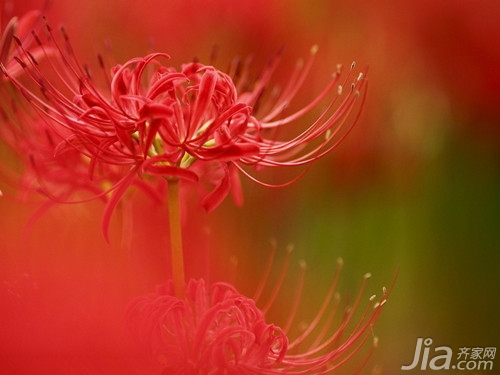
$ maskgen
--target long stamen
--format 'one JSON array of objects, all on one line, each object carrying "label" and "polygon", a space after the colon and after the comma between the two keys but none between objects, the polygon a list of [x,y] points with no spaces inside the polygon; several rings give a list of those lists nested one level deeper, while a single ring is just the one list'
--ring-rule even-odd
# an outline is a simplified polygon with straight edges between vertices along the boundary
[{"label": "long stamen", "polygon": [[265,315],[275,302],[278,295],[283,285],[291,259],[291,255],[293,248],[291,245],[287,249],[287,253],[280,272],[279,277],[272,289],[269,299],[266,304],[262,309]]},{"label": "long stamen", "polygon": [[276,252],[276,245],[273,241],[271,253],[269,257],[263,272],[263,274],[254,294],[253,298],[256,302],[260,302],[260,298],[263,292],[269,278],[273,263]]},{"label": "long stamen", "polygon": [[303,289],[306,270],[306,262],[302,260],[299,264],[300,266],[300,270],[299,279],[296,287],[296,291],[287,321],[283,329],[283,330],[287,335],[292,325],[295,320],[296,315],[300,304]]},{"label": "long stamen", "polygon": [[337,265],[334,277],[331,284],[323,303],[313,319],[306,330],[299,336],[295,340],[290,343],[289,348],[291,349],[297,346],[305,340],[319,324],[325,312],[329,305],[331,300],[334,296],[334,294],[339,278],[341,269],[343,265],[343,261],[340,257],[337,261]]},{"label": "long stamen", "polygon": [[179,200],[179,184],[178,180],[168,180],[168,203],[169,217],[170,237],[171,251],[172,273],[172,277],[174,284],[174,290],[177,298],[182,299],[184,296],[185,278],[182,240],[181,219]]}]

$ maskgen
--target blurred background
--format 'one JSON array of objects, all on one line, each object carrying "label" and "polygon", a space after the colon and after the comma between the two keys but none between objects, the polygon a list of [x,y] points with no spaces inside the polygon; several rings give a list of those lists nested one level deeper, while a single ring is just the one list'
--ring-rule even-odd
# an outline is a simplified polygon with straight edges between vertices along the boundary
[{"label": "blurred background", "polygon": [[[216,279],[237,260],[236,283],[246,293],[257,283],[274,239],[278,245],[278,258],[283,258],[287,244],[294,244],[293,263],[303,259],[308,263],[306,307],[319,305],[328,287],[338,257],[342,257],[345,265],[338,290],[342,296],[354,296],[366,271],[373,274],[365,298],[389,285],[399,268],[396,285],[375,330],[381,344],[366,369],[367,375],[375,365],[385,374],[404,373],[400,366],[412,363],[417,338],[433,338],[433,347],[450,346],[456,354],[461,347],[497,347],[500,343],[500,326],[497,321],[500,304],[500,168],[500,3],[496,1],[440,0],[377,1],[369,0],[255,0],[251,1],[203,0],[81,0],[77,2],[54,0],[46,12],[52,26],[65,25],[79,60],[93,64],[97,53],[108,43],[117,62],[158,50],[170,53],[173,67],[196,58],[208,64],[215,45],[218,51],[216,65],[223,70],[233,57],[254,55],[256,73],[273,53],[285,46],[280,75],[283,79],[299,58],[307,56],[313,43],[321,46],[310,79],[297,97],[297,103],[310,101],[327,83],[338,62],[348,66],[354,59],[360,67],[369,66],[369,90],[362,117],[350,135],[332,154],[317,162],[305,177],[290,187],[274,190],[244,180],[245,205],[236,208],[230,198],[211,214],[199,213],[189,224],[187,246],[200,252],[188,271],[199,278],[209,253],[211,278]],[[165,237],[164,208],[158,208],[139,195],[119,208],[112,221],[111,245],[106,243],[100,232],[101,201],[83,205],[54,206],[29,226],[30,218],[44,200],[36,195],[21,203],[13,185],[0,180],[0,282],[0,366],[5,374],[64,373],[71,367],[73,374],[135,373],[122,358],[124,349],[117,344],[122,334],[122,313],[127,301],[164,281],[165,254],[161,251]],[[43,1],[12,1],[14,15],[44,5]],[[16,167],[18,163],[5,148],[0,148],[1,162]],[[299,268],[290,269],[292,282]],[[121,220],[132,212],[133,220]]]}]

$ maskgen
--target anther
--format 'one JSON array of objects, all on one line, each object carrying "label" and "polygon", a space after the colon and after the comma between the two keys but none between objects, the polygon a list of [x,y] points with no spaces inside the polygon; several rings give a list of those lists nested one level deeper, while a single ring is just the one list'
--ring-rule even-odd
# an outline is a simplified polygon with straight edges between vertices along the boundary
[{"label": "anther", "polygon": [[229,260],[230,260],[230,262],[233,267],[237,267],[238,265],[238,258],[235,256],[231,256]]},{"label": "anther", "polygon": [[27,55],[28,55],[33,65],[38,65],[38,63],[34,56],[28,51],[27,50]]},{"label": "anther", "polygon": [[91,77],[90,70],[88,66],[86,64],[85,66],[84,64],[83,69],[85,73],[85,76],[90,79]]},{"label": "anther", "polygon": [[42,46],[42,43],[38,36],[38,34],[33,30],[31,33],[36,42],[39,46]]},{"label": "anther", "polygon": [[337,304],[341,299],[341,296],[339,292],[335,292],[334,295],[334,300]]},{"label": "anther", "polygon": [[19,57],[15,56],[14,55],[14,59],[18,62],[16,63],[20,64],[23,69],[27,68],[26,67],[26,65]]},{"label": "anther", "polygon": [[366,273],[363,277],[365,280],[371,278],[372,274],[370,273]]},{"label": "anther", "polygon": [[66,42],[69,42],[69,37],[67,33],[65,28],[63,27],[61,27],[60,30],[61,33]]},{"label": "anther", "polygon": [[98,61],[100,68],[104,69],[105,66],[103,58],[101,54],[99,54],[97,55]]},{"label": "anther", "polygon": [[22,43],[20,39],[15,35],[12,36],[12,37],[16,43],[20,46],[22,46]]},{"label": "anther", "polygon": [[44,16],[42,17],[44,22],[45,22],[46,27],[49,33],[53,32],[52,31],[52,29],[49,23],[48,22],[47,18]]}]

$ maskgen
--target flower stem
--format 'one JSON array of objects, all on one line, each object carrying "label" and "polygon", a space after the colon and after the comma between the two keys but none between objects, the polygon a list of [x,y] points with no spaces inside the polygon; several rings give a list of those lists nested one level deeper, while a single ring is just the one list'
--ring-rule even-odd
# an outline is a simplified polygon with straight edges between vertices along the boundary
[{"label": "flower stem", "polygon": [[184,298],[185,277],[184,268],[184,262],[182,240],[181,220],[179,200],[179,184],[178,180],[168,180],[168,204],[169,214],[170,236],[171,252],[172,274],[175,295],[179,298]]}]

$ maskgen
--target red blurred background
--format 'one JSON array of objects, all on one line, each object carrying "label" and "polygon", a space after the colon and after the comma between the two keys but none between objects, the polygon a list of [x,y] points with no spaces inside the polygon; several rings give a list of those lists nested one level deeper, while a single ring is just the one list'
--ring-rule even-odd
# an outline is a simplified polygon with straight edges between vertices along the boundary
[{"label": "red blurred background", "polygon": [[[379,293],[381,286],[389,284],[398,265],[401,270],[395,290],[375,332],[382,341],[366,373],[376,364],[387,374],[401,373],[400,367],[411,362],[417,337],[432,337],[436,344],[457,348],[497,346],[500,335],[495,313],[500,306],[498,284],[500,204],[499,142],[500,98],[500,23],[500,3],[486,0],[334,1],[266,0],[244,1],[216,0],[144,0],[140,2],[122,0],[65,2],[54,0],[46,13],[53,28],[63,24],[81,61],[91,64],[109,41],[116,62],[157,50],[169,53],[174,67],[194,58],[207,63],[215,46],[218,51],[216,63],[222,70],[234,56],[254,56],[256,72],[283,45],[286,53],[278,78],[285,79],[298,58],[305,57],[313,43],[320,46],[315,68],[296,101],[305,103],[321,90],[338,63],[349,65],[353,59],[362,67],[369,65],[369,92],[361,121],[341,146],[314,166],[304,179],[286,189],[272,190],[244,182],[245,206],[236,208],[229,199],[213,213],[197,212],[186,218],[187,247],[195,260],[187,266],[191,276],[221,279],[232,273],[233,259],[238,259],[237,285],[247,293],[257,282],[270,249],[269,238],[275,238],[282,249],[290,242],[295,244],[295,260],[306,259],[309,269],[307,306],[320,302],[337,258],[343,256],[346,266],[339,292],[344,295],[354,294],[365,271],[374,273],[370,291]],[[34,194],[26,201],[18,201],[15,187],[0,180],[0,282],[0,368],[4,374],[141,374],[140,364],[123,333],[123,311],[130,298],[150,291],[167,277],[165,207],[157,207],[139,194],[118,209],[112,221],[111,245],[106,243],[100,231],[101,204],[54,206],[31,225],[25,226],[44,199]],[[44,1],[15,1],[14,15],[44,5]],[[18,167],[8,150],[0,147],[2,163]],[[272,181],[278,170],[264,176]]]}]

